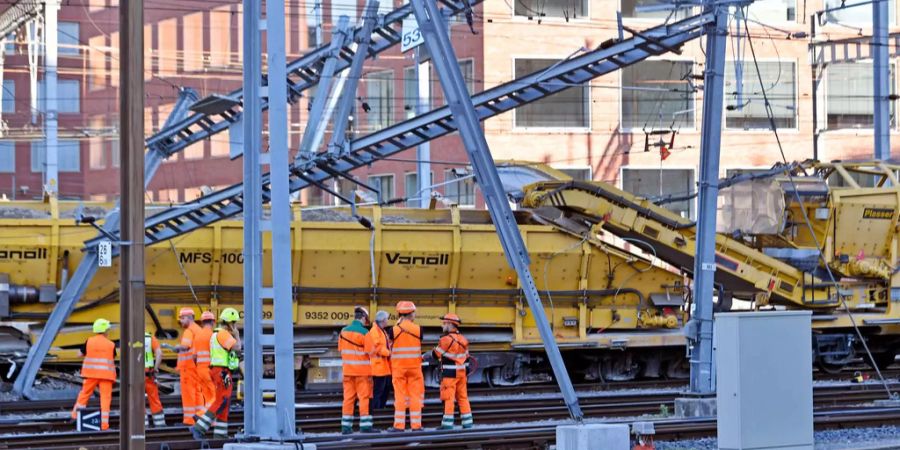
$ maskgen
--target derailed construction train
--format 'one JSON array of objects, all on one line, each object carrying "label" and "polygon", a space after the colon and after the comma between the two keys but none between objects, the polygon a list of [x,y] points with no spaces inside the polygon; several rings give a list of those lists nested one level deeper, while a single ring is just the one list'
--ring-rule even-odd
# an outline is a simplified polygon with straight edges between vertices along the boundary
[{"label": "derailed construction train", "polygon": [[[488,212],[451,207],[435,209],[359,207],[362,223],[345,209],[294,210],[293,245],[297,382],[309,386],[340,381],[340,360],[335,351],[338,330],[350,321],[353,304],[392,311],[398,299],[416,301],[426,343],[437,341],[441,316],[448,311],[461,315],[478,365],[470,380],[498,385],[537,382],[551,379],[537,331],[514,272],[507,264]],[[805,162],[725,181],[720,197],[720,233],[717,237],[717,303],[720,310],[730,309],[737,298],[753,309],[784,308],[813,310],[815,361],[825,370],[836,370],[858,358],[863,337],[880,365],[892,363],[900,328],[900,294],[896,277],[900,191],[896,166],[882,163],[832,164]],[[508,163],[499,169],[505,186],[519,206],[516,216],[532,258],[531,270],[556,336],[570,369],[584,380],[626,380],[639,377],[686,376],[684,325],[688,327],[692,301],[689,287],[694,251],[695,224],[659,205],[602,182],[577,181],[540,164]],[[77,204],[51,200],[47,202],[11,202],[0,205],[0,370],[12,378],[53,307],[69,273],[81,261],[83,242],[96,236],[95,229],[75,222]],[[147,324],[159,338],[173,338],[179,332],[175,313],[184,306],[217,311],[227,306],[242,308],[242,222],[223,221],[146,250]],[[118,318],[118,267],[100,269],[56,340],[44,365],[75,368],[79,349],[96,317]],[[90,205],[82,209],[98,215],[111,205]]]}]

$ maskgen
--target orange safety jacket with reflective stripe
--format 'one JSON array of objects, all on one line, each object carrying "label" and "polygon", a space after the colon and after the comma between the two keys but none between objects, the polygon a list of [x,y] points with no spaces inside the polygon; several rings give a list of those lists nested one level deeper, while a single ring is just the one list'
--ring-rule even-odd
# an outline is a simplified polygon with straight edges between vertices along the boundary
[{"label": "orange safety jacket with reflective stripe", "polygon": [[193,338],[192,351],[196,358],[196,364],[199,366],[210,366],[210,347],[213,330],[211,327],[201,327],[200,330],[195,333]]},{"label": "orange safety jacket with reflective stripe", "polygon": [[196,368],[193,346],[197,333],[201,331],[201,327],[194,322],[192,322],[187,328],[183,330],[180,346],[187,347],[187,350],[179,353],[177,361],[177,368]]},{"label": "orange safety jacket with reflective stripe", "polygon": [[365,328],[359,320],[354,320],[350,325],[342,329],[339,336],[339,342],[338,349],[341,355],[343,372],[344,376],[371,376],[372,372],[368,353],[365,350]]},{"label": "orange safety jacket with reflective stripe", "polygon": [[87,378],[116,381],[115,356],[115,343],[102,334],[98,334],[88,339],[86,343],[86,350],[81,372],[82,378]]},{"label": "orange safety jacket with reflective stripe", "polygon": [[371,363],[372,376],[386,376],[391,374],[390,359],[391,352],[390,349],[391,344],[388,340],[386,332],[377,325],[373,325],[365,337],[365,351],[369,356]]},{"label": "orange safety jacket with reflective stripe", "polygon": [[421,337],[421,330],[419,325],[401,318],[393,328],[393,335],[394,339],[391,350],[391,364],[392,370],[421,367],[422,362]]},{"label": "orange safety jacket with reflective stripe", "polygon": [[466,376],[466,363],[469,357],[468,350],[469,343],[466,338],[457,331],[451,331],[441,337],[438,344],[433,351],[436,358],[440,360],[441,364],[441,372],[442,378],[462,378]]}]

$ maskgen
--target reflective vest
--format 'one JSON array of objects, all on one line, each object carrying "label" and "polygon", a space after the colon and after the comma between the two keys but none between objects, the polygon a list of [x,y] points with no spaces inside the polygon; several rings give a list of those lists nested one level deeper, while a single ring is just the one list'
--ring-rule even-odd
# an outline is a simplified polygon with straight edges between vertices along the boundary
[{"label": "reflective vest", "polygon": [[[226,367],[230,370],[236,370],[239,366],[239,358],[235,352],[230,350],[237,340],[226,330],[221,328],[216,328],[210,339],[210,365],[214,367]],[[223,344],[219,343],[222,339],[226,342]]]},{"label": "reflective vest", "polygon": [[453,331],[442,336],[439,341],[438,346],[434,348],[434,353],[441,363],[441,372],[442,378],[462,378],[466,376],[466,363],[469,357],[468,350],[469,343],[466,338],[456,331]]},{"label": "reflective vest", "polygon": [[199,366],[210,366],[210,359],[211,337],[214,333],[212,328],[203,327],[195,333],[192,348],[192,350],[196,358],[196,364]]},{"label": "reflective vest", "polygon": [[183,332],[180,346],[188,348],[186,350],[178,354],[177,364],[177,368],[184,368],[191,369],[196,367],[193,350],[193,343],[196,338],[197,333],[200,331],[201,327],[194,322],[192,322]]},{"label": "reflective vest", "polygon": [[391,351],[391,363],[392,369],[420,368],[422,363],[421,336],[421,329],[417,324],[401,319],[393,328],[393,335],[394,339]]},{"label": "reflective vest", "polygon": [[390,358],[391,352],[389,343],[386,332],[377,325],[373,325],[365,337],[365,350],[369,357],[371,362],[372,376],[384,376],[391,375]]},{"label": "reflective vest", "polygon": [[100,333],[88,339],[86,343],[86,350],[81,372],[82,378],[88,378],[114,381],[116,379],[115,360],[115,344],[105,336]]},{"label": "reflective vest", "polygon": [[145,369],[152,369],[155,364],[155,355],[152,343],[153,339],[151,334],[148,331],[145,335],[144,343],[145,353]]},{"label": "reflective vest", "polygon": [[365,335],[368,331],[359,320],[354,320],[350,325],[342,329],[339,335],[338,349],[341,355],[342,361],[343,376],[371,376],[371,365],[368,354],[365,350]]}]

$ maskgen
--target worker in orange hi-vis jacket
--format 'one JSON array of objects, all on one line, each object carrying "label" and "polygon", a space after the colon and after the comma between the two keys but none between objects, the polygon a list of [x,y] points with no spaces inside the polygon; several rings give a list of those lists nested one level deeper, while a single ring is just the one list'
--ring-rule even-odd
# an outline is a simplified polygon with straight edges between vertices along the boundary
[{"label": "worker in orange hi-vis jacket", "polygon": [[198,386],[203,398],[203,403],[200,409],[195,415],[202,416],[213,402],[215,395],[215,385],[211,377],[210,368],[210,343],[216,319],[214,314],[210,311],[206,311],[201,314],[201,329],[195,334],[192,345],[192,350],[195,356],[196,367],[198,380]]},{"label": "worker in orange hi-vis jacket", "polygon": [[369,402],[372,388],[371,371],[371,365],[369,355],[365,350],[365,337],[369,330],[365,327],[369,320],[369,314],[366,308],[357,305],[354,309],[354,320],[340,331],[338,346],[342,361],[343,381],[343,398],[341,428],[342,434],[352,434],[353,415],[357,402],[359,406],[360,426],[360,432],[373,432],[373,418],[370,413]]},{"label": "worker in orange hi-vis jacket", "polygon": [[180,376],[180,384],[183,414],[183,424],[192,426],[195,422],[195,415],[202,411],[204,404],[199,381],[193,348],[193,344],[196,334],[201,330],[195,321],[193,308],[184,307],[179,311],[179,322],[183,329],[181,340],[178,346],[171,348],[178,353],[177,366]]},{"label": "worker in orange hi-vis jacket", "polygon": [[154,427],[159,428],[166,426],[163,406],[160,400],[158,387],[156,378],[162,359],[162,350],[159,341],[150,332],[145,332],[144,346],[145,354],[145,391],[153,422]]},{"label": "worker in orange hi-vis jacket", "polygon": [[374,323],[366,335],[365,340],[365,350],[369,357],[371,362],[373,386],[373,391],[370,408],[375,409],[385,408],[390,389],[391,381],[391,372],[390,359],[392,339],[389,335],[388,322],[389,314],[385,311],[378,311],[375,315]]},{"label": "worker in orange hi-vis jacket", "polygon": [[402,301],[397,304],[396,309],[400,317],[393,329],[393,345],[391,353],[391,368],[395,399],[395,407],[394,426],[388,431],[403,431],[405,427],[405,419],[407,407],[410,414],[410,427],[413,431],[422,429],[422,411],[424,403],[424,379],[422,369],[421,330],[419,326],[414,323],[416,307],[414,303],[409,301]]},{"label": "worker in orange hi-vis jacket", "polygon": [[444,414],[440,429],[452,429],[454,420],[454,403],[458,403],[460,411],[462,427],[466,429],[473,427],[473,419],[467,393],[467,362],[469,358],[468,348],[469,344],[466,338],[460,334],[458,328],[462,322],[458,315],[449,313],[441,317],[443,334],[433,352],[435,358],[439,360],[441,365],[441,376],[440,397],[444,404]]},{"label": "worker in orange hi-vis jacket", "polygon": [[81,373],[83,380],[83,385],[72,411],[71,415],[72,419],[76,419],[78,410],[86,408],[88,403],[95,389],[99,386],[101,410],[101,430],[109,430],[109,423],[113,385],[116,379],[115,356],[116,344],[107,337],[107,332],[111,325],[109,321],[99,317],[93,324],[93,332],[96,334],[88,339],[85,346],[83,363]]}]

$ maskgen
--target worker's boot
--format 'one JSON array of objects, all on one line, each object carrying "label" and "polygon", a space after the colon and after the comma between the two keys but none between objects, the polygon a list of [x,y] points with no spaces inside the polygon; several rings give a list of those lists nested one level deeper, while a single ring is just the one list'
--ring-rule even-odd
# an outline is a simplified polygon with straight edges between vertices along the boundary
[{"label": "worker's boot", "polygon": [[444,414],[442,420],[441,426],[436,429],[441,430],[452,430],[453,428],[453,424],[454,418],[453,414]]},{"label": "worker's boot", "polygon": [[341,434],[346,435],[352,434],[352,427],[346,426],[342,426],[341,429]]},{"label": "worker's boot", "polygon": [[473,417],[471,413],[461,414],[461,420],[463,429],[469,429],[473,428],[474,424]]},{"label": "worker's boot", "polygon": [[370,415],[360,416],[360,432],[365,433],[372,433],[375,431],[373,427],[373,417]]}]

